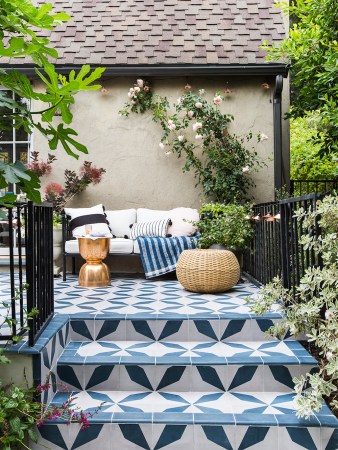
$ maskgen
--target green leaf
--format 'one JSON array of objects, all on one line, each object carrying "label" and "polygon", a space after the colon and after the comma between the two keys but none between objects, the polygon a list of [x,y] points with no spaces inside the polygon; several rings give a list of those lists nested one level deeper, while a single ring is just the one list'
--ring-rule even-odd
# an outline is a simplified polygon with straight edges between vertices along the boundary
[{"label": "green leaf", "polygon": [[65,128],[62,122],[56,129],[50,125],[48,128],[42,128],[41,124],[37,124],[37,128],[44,134],[52,137],[47,139],[49,139],[49,145],[51,150],[55,150],[60,143],[69,155],[77,159],[80,157],[71,149],[74,148],[83,153],[87,154],[88,152],[87,147],[81,144],[70,136],[77,136],[76,131],[70,128]]},{"label": "green leaf", "polygon": [[38,435],[37,431],[33,428],[28,428],[28,434],[30,439],[35,443],[39,442],[38,441]]},{"label": "green leaf", "polygon": [[19,433],[20,431],[21,426],[21,422],[19,417],[15,417],[9,421],[11,428],[12,429],[14,433]]}]

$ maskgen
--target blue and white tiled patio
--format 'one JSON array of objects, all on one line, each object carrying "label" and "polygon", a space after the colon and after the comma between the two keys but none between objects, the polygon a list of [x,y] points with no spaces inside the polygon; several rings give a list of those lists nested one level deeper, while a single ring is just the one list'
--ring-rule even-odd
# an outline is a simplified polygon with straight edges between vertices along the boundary
[{"label": "blue and white tiled patio", "polygon": [[295,415],[292,377],[304,374],[316,366],[316,362],[298,342],[290,338],[279,341],[266,336],[265,332],[273,323],[281,319],[277,307],[263,317],[255,317],[245,299],[259,294],[258,288],[246,281],[225,294],[209,295],[188,293],[176,280],[151,281],[131,278],[113,278],[112,287],[92,289],[78,287],[77,277],[69,277],[67,282],[55,281],[56,315],[33,349],[19,343],[16,351],[36,353],[36,378],[43,382],[50,371],[53,386],[43,400],[61,404],[71,396],[75,396],[74,404],[87,411],[99,411],[89,420],[91,427],[81,432],[78,424],[65,425],[62,420],[49,423],[40,428],[41,439],[34,449],[50,448],[54,450],[94,449],[98,447],[102,450],[128,449],[207,450],[221,449],[236,450],[253,449],[266,450],[338,450],[338,422],[326,405],[309,420],[299,419]]}]

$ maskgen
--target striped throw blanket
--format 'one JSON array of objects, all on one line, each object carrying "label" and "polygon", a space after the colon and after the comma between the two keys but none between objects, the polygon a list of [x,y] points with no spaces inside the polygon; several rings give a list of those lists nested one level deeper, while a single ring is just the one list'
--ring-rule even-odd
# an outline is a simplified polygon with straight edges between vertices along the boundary
[{"label": "striped throw blanket", "polygon": [[141,259],[145,273],[147,279],[152,278],[174,271],[176,268],[176,264],[182,251],[186,249],[192,249],[196,247],[197,241],[197,237],[173,237],[169,238],[157,237],[138,237],[137,240],[139,246]]}]

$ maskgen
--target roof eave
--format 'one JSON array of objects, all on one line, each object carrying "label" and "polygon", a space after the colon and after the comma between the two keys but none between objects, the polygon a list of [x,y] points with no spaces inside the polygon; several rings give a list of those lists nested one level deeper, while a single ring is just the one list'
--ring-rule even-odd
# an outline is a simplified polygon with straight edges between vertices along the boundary
[{"label": "roof eave", "polygon": [[[107,67],[104,76],[163,76],[161,77],[172,76],[257,76],[261,75],[266,76],[275,76],[280,75],[287,77],[289,68],[288,65],[280,63],[267,63],[263,64],[234,64],[224,65],[212,64],[208,65],[196,64],[168,64],[146,65],[106,65],[91,64],[91,68],[100,67]],[[35,70],[36,66],[25,64],[7,64],[0,67],[3,69],[15,69],[28,75],[35,75]],[[82,65],[68,64],[55,64],[57,71],[62,74],[66,74],[73,70],[79,70]]]}]

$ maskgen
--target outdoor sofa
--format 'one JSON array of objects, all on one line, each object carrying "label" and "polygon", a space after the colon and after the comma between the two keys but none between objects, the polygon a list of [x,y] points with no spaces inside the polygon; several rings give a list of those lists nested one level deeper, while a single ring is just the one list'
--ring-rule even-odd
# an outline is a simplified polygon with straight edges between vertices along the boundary
[{"label": "outdoor sofa", "polygon": [[[193,248],[197,242],[190,238],[196,234],[196,227],[191,223],[199,220],[198,210],[192,208],[180,207],[169,210],[155,210],[144,208],[133,208],[121,210],[107,210],[100,204],[89,208],[65,208],[63,215],[62,228],[63,279],[66,280],[67,259],[72,258],[72,272],[75,273],[75,260],[79,255],[78,237],[84,236],[90,227],[92,236],[106,236],[111,237],[109,255],[132,255],[141,256],[145,268],[144,258],[147,257],[146,250],[157,260],[155,253],[160,253],[160,247],[166,250],[160,254],[171,252],[169,246],[173,246],[173,254],[188,248]],[[159,274],[167,273],[159,270]],[[150,250],[149,245],[153,246]],[[154,274],[158,273],[154,270]]]}]

